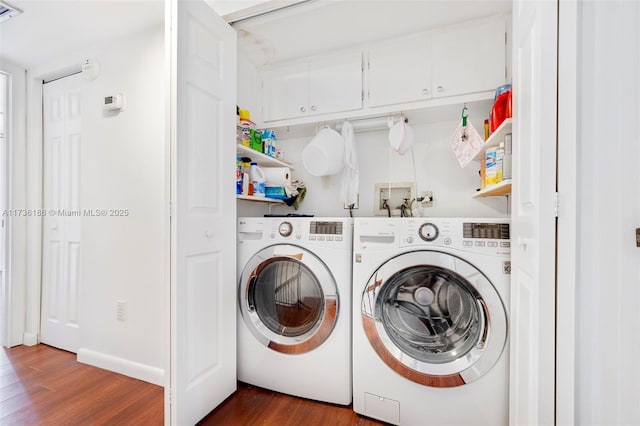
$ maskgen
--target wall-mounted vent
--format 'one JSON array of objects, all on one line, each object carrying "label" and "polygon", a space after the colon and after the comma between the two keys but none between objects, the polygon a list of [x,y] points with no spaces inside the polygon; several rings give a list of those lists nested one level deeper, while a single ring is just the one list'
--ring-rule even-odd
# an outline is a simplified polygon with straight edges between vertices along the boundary
[{"label": "wall-mounted vent", "polygon": [[22,13],[22,11],[4,2],[0,1],[0,23],[1,23],[10,19]]}]

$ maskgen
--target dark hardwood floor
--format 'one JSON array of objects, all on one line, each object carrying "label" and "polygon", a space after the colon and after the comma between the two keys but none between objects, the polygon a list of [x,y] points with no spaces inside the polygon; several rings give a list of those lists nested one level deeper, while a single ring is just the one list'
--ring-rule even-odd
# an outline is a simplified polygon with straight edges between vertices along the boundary
[{"label": "dark hardwood floor", "polygon": [[161,387],[98,368],[78,363],[75,354],[43,345],[19,346],[8,349],[2,349],[0,356],[0,425],[162,425],[164,421],[164,391]]},{"label": "dark hardwood floor", "polygon": [[[22,346],[0,350],[0,425],[164,425],[164,388],[98,368],[78,363],[74,354],[44,345]],[[238,391],[201,421],[200,425],[216,425],[243,426],[247,425],[278,426],[294,425],[321,426],[375,426],[383,424],[357,415],[350,408],[297,398],[239,383]]]},{"label": "dark hardwood floor", "polygon": [[318,402],[277,393],[242,383],[238,383],[238,391],[202,420],[199,425],[211,426],[216,425],[243,426],[247,425],[274,426],[377,426],[385,424],[357,415],[350,406],[343,406]]}]

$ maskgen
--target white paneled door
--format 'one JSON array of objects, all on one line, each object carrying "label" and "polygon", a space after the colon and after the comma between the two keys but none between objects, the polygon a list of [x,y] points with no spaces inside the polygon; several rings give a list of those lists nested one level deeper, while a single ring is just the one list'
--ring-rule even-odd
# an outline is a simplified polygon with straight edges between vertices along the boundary
[{"label": "white paneled door", "polygon": [[172,425],[193,425],[212,410],[236,389],[236,203],[234,185],[236,102],[236,33],[202,0],[174,0],[169,2],[171,49],[170,137],[171,155],[171,197],[173,209],[171,220],[170,349],[170,379],[165,420]]},{"label": "white paneled door", "polygon": [[555,335],[555,291],[556,219],[555,214],[557,123],[557,1],[537,0],[516,0],[513,12],[514,29],[513,114],[514,118],[513,145],[514,169],[512,207],[512,270],[510,346],[511,350],[510,411],[510,425],[554,425]]},{"label": "white paneled door", "polygon": [[80,176],[82,89],[83,80],[81,74],[76,74],[43,85],[44,186],[43,251],[41,320],[41,342],[76,353],[79,345],[79,334],[78,307],[80,286],[81,225],[79,192]]}]

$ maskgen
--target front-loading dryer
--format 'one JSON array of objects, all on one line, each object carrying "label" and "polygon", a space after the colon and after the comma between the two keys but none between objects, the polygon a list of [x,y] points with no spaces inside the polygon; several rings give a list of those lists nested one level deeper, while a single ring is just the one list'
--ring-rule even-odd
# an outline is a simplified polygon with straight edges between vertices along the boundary
[{"label": "front-loading dryer", "polygon": [[509,221],[504,219],[357,218],[354,225],[353,308],[353,407],[356,412],[394,424],[421,426],[436,425],[508,425],[508,317],[510,270]]},{"label": "front-loading dryer", "polygon": [[243,382],[280,392],[310,399],[344,405],[350,404],[352,398],[351,375],[351,293],[352,263],[351,258],[353,223],[351,218],[275,217],[248,217],[238,219],[238,379]]}]

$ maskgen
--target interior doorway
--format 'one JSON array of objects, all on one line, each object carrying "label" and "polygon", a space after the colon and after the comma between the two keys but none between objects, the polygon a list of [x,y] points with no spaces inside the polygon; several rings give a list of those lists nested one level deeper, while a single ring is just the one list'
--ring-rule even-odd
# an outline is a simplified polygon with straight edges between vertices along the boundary
[{"label": "interior doorway", "polygon": [[80,177],[82,106],[82,91],[83,79],[81,74],[75,74],[43,84],[43,213],[42,284],[40,339],[42,343],[76,353],[79,348],[79,294],[81,281],[80,270],[81,242]]},{"label": "interior doorway", "polygon": [[8,300],[7,275],[7,269],[9,254],[9,247],[7,235],[8,219],[7,211],[8,181],[9,183],[8,150],[7,136],[8,128],[8,108],[9,76],[0,70],[0,346],[6,346],[8,339],[8,322],[6,319],[7,307],[5,306]]}]

